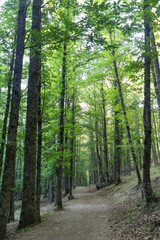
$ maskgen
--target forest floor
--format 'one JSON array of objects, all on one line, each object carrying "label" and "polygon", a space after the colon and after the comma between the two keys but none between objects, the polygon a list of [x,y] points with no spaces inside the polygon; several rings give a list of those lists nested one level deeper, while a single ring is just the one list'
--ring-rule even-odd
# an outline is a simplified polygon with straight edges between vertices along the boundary
[{"label": "forest floor", "polygon": [[[53,204],[43,203],[41,210],[42,210],[42,222],[39,224],[26,229],[17,234],[14,233],[15,226],[17,225],[18,221],[8,224],[8,239],[21,240],[80,240],[142,240],[156,240],[160,239],[160,202],[152,205],[150,209],[146,210],[144,200],[142,197],[142,191],[137,189],[134,175],[133,176],[122,178],[122,183],[116,186],[112,185],[97,191],[95,186],[85,187],[78,187],[73,191],[74,195],[74,200],[68,200],[66,196],[64,199],[64,210],[60,211],[56,211]],[[152,175],[153,177],[152,182],[153,188],[157,196],[160,197],[160,174],[153,171]]]}]

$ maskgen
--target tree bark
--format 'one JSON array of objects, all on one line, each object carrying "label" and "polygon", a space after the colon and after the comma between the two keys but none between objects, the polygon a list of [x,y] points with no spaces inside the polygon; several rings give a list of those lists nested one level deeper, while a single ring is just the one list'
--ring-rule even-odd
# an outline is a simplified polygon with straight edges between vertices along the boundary
[{"label": "tree bark", "polygon": [[[12,58],[10,64],[10,73],[9,73],[10,75],[8,81],[7,97],[5,110],[5,114],[3,122],[3,126],[2,135],[0,151],[0,179],[1,177],[2,172],[2,168],[3,162],[4,152],[6,137],[7,125],[9,112],[11,96],[12,79],[13,72],[14,66],[15,54],[15,50],[13,47],[12,54]],[[15,39],[14,43],[16,44],[16,36]]]},{"label": "tree bark", "polygon": [[[64,183],[65,193],[64,194],[65,196],[68,195],[69,191],[69,177],[68,173],[69,171],[68,166],[67,162],[68,164],[68,159],[67,158],[63,161],[65,161],[64,172]],[[67,152],[68,148],[68,131],[66,131],[65,136],[65,149]]]},{"label": "tree bark", "polygon": [[156,76],[157,83],[159,95],[160,95],[160,70],[159,63],[158,54],[156,46],[154,32],[153,33],[153,28],[151,28],[150,31],[151,42],[153,51],[155,55],[154,58],[154,65]]},{"label": "tree bark", "polygon": [[37,161],[37,168],[36,185],[36,199],[37,217],[39,223],[41,221],[40,212],[41,193],[41,169],[42,151],[42,116],[41,99],[41,76],[39,77],[38,92],[38,144]]},{"label": "tree bark", "polygon": [[57,163],[56,172],[56,176],[55,193],[55,207],[56,205],[58,209],[62,209],[63,208],[62,201],[62,180],[63,164],[63,160],[64,142],[64,108],[65,94],[66,76],[66,47],[67,47],[65,43],[64,42],[63,51],[63,57],[62,76],[62,82],[60,100],[60,112],[59,129],[59,133],[58,137],[59,149],[58,148],[59,155]]},{"label": "tree bark", "polygon": [[37,217],[36,204],[35,200],[36,194],[35,190],[36,164],[36,145],[37,127],[38,105],[38,82],[40,75],[40,51],[41,49],[39,40],[40,36],[39,35],[41,27],[41,8],[42,0],[33,0],[32,13],[32,30],[31,43],[37,46],[30,49],[30,65],[29,70],[28,89],[27,104],[26,127],[25,139],[24,158],[24,172],[23,181],[22,202],[22,206],[20,219],[18,228],[24,228],[33,224],[34,224],[40,221]]},{"label": "tree bark", "polygon": [[114,141],[115,153],[114,157],[115,159],[115,183],[118,184],[121,182],[120,176],[121,164],[121,146],[120,148],[121,142],[120,133],[119,124],[119,120],[117,115],[118,115],[117,111],[115,111],[115,137]]},{"label": "tree bark", "polygon": [[96,118],[95,121],[95,128],[96,134],[95,132],[96,138],[96,153],[98,161],[99,169],[99,176],[102,176],[103,175],[102,166],[102,159],[99,152],[99,140],[97,130],[98,132],[98,123]]},{"label": "tree bark", "polygon": [[144,148],[143,167],[143,186],[146,203],[148,205],[153,201],[154,197],[153,191],[151,186],[150,173],[151,153],[151,116],[150,97],[150,65],[151,63],[149,54],[150,52],[150,29],[147,15],[149,14],[147,13],[146,12],[146,8],[149,6],[145,4],[148,0],[144,0],[144,17],[145,37],[145,57],[144,62],[145,60],[144,67],[144,116],[143,114],[144,122],[144,132],[145,136],[144,141]]},{"label": "tree bark", "polygon": [[[119,100],[118,96],[116,96],[115,103],[115,112],[114,110],[115,118],[115,127],[114,144],[114,154],[115,168],[114,173],[115,171],[115,183],[118,184],[121,182],[120,176],[121,164],[121,149],[120,144],[121,146],[120,129],[119,124],[120,122],[118,116],[119,112],[116,110]],[[117,81],[114,81],[114,88],[116,91],[117,87]]]},{"label": "tree bark", "polygon": [[1,240],[3,240],[6,236],[6,228],[8,216],[8,212],[9,208],[11,192],[14,182],[15,165],[16,149],[17,130],[18,126],[19,108],[20,101],[21,95],[21,82],[22,70],[24,50],[25,28],[26,12],[27,8],[26,4],[26,0],[19,0],[18,23],[17,35],[16,54],[13,81],[12,96],[10,116],[8,131],[8,136],[6,149],[6,153],[4,169],[2,184],[2,187],[0,197],[0,226]]},{"label": "tree bark", "polygon": [[73,182],[74,168],[73,163],[74,165],[74,139],[75,129],[74,131],[75,123],[75,95],[74,91],[75,91],[73,87],[72,105],[72,124],[71,139],[71,152],[70,167],[70,178],[69,193],[69,198],[70,200],[74,198],[72,191],[73,186]]},{"label": "tree bark", "polygon": [[[9,211],[8,222],[13,221],[14,221],[14,215],[15,209],[14,204],[15,190],[14,190],[11,191],[10,204]],[[15,188],[15,185],[13,185],[13,190]]]},{"label": "tree bark", "polygon": [[90,146],[91,154],[91,160],[93,168],[93,180],[94,182],[93,181],[94,184],[97,183],[98,179],[98,166],[96,156],[95,149],[95,145],[93,133],[91,130],[90,134],[91,148]]},{"label": "tree bark", "polygon": [[55,191],[54,187],[54,183],[53,178],[55,177],[51,176],[51,179],[49,181],[49,191],[48,189],[49,195],[48,193],[49,201],[50,203],[54,202],[54,189]]},{"label": "tree bark", "polygon": [[[68,175],[69,171],[68,163],[68,159],[67,156],[64,160],[64,184],[65,192],[64,194],[65,196],[69,194],[69,173]],[[65,134],[65,138],[64,136],[65,142],[65,150],[67,153],[68,149],[68,144],[69,146],[68,139],[68,129],[66,129]],[[71,108],[70,107],[70,102],[68,97],[67,99],[67,91],[66,93],[66,100],[65,115],[65,119],[67,119],[67,109]]]},{"label": "tree bark", "polygon": [[160,110],[160,94],[158,88],[157,81],[154,68],[153,65],[151,65],[152,75],[154,85],[156,98],[157,98],[157,103]]},{"label": "tree bark", "polygon": [[153,138],[152,140],[152,156],[154,163],[154,164],[156,168],[159,164],[158,161],[158,156],[156,150],[155,144],[155,140]]},{"label": "tree bark", "polygon": [[23,120],[23,114],[21,113],[20,127],[19,131],[20,129],[20,134],[18,146],[17,155],[17,159],[16,163],[17,161],[16,172],[15,181],[17,180],[19,184],[18,185],[17,191],[16,194],[16,199],[21,200],[22,198],[22,189],[21,184],[23,176],[22,169],[22,140],[23,136],[21,135],[24,135]]},{"label": "tree bark", "polygon": [[102,100],[103,116],[103,139],[104,155],[105,171],[105,177],[106,183],[108,186],[110,182],[109,177],[109,171],[108,167],[109,169],[108,162],[108,152],[107,137],[107,132],[106,127],[107,129],[106,122],[106,115],[105,102],[104,91],[103,84],[102,82],[102,87],[101,91],[102,95]]}]

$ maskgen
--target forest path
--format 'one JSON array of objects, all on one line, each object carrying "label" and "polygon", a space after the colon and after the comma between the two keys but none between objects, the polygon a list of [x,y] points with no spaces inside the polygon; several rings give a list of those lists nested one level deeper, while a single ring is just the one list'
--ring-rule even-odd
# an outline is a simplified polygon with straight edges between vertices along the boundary
[{"label": "forest path", "polygon": [[108,199],[106,195],[104,196],[101,191],[95,191],[95,188],[85,187],[77,187],[73,192],[74,196],[74,200],[67,201],[65,198],[64,205],[64,210],[60,211],[55,211],[51,210],[52,212],[50,216],[46,218],[42,218],[42,222],[39,224],[33,227],[28,231],[16,235],[13,239],[20,240],[56,240],[100,240],[104,239],[109,240],[109,229],[109,217],[112,213],[112,204]]},{"label": "forest path", "polygon": [[[73,192],[75,198],[69,201],[67,197],[63,198],[64,209],[61,211],[54,211],[54,204],[48,204],[47,200],[42,202],[41,210],[42,218],[42,222],[18,234],[15,234],[15,229],[18,223],[18,220],[8,224],[8,240],[77,240],[152,240],[160,240],[160,228],[159,224],[160,216],[160,203],[156,204],[147,212],[142,197],[141,189],[137,189],[135,175],[131,176],[125,177],[119,185],[111,185],[97,191],[95,186],[85,187],[77,187]],[[152,185],[155,192],[158,194],[160,200],[160,193],[159,189],[160,183],[159,170],[157,171],[158,177],[155,176],[156,172],[153,171]]]}]

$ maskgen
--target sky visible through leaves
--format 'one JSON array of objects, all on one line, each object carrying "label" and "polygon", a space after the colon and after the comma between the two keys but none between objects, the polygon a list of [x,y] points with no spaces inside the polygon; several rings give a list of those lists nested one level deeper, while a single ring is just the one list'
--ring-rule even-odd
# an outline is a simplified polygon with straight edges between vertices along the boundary
[{"label": "sky visible through leaves", "polygon": [[0,6],[4,4],[3,3],[7,0],[0,0]]}]

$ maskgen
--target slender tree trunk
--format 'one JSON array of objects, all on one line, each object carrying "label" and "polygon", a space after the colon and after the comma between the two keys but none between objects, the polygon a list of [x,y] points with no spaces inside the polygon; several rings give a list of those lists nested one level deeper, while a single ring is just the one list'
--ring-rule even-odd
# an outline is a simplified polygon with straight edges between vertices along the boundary
[{"label": "slender tree trunk", "polygon": [[151,65],[152,75],[154,85],[156,97],[157,99],[157,103],[160,110],[160,94],[158,88],[156,77],[155,72],[153,65]]},{"label": "slender tree trunk", "polygon": [[[93,178],[94,182],[92,183],[97,183],[98,179],[98,167],[96,158],[95,147],[95,142],[94,138],[93,131],[90,131],[89,137],[90,141],[90,156],[92,168],[93,170],[92,169]],[[91,122],[91,117],[90,119],[90,124]]]},{"label": "slender tree trunk", "polygon": [[[76,170],[75,172],[76,160],[75,155],[74,153],[73,164],[73,176],[72,181],[73,179],[72,183],[73,181],[73,189],[77,188],[76,187],[75,180],[75,176]],[[76,138],[74,135],[74,151],[76,150],[76,146],[75,148],[76,144]]]},{"label": "slender tree trunk", "polygon": [[157,167],[159,165],[158,160],[158,156],[156,151],[155,142],[153,138],[152,141],[152,156],[154,163],[155,167]]},{"label": "slender tree trunk", "polygon": [[25,28],[26,12],[27,8],[25,0],[19,0],[18,23],[17,37],[16,54],[13,82],[12,95],[11,107],[9,125],[8,132],[8,136],[6,149],[6,153],[4,169],[2,184],[2,187],[0,197],[0,232],[1,240],[3,240],[6,236],[6,229],[10,200],[11,192],[14,182],[15,166],[16,148],[17,130],[18,126],[19,108],[21,93],[21,83],[22,69],[24,50]]},{"label": "slender tree trunk", "polygon": [[22,191],[21,184],[23,175],[22,172],[22,140],[23,136],[22,135],[24,134],[23,121],[23,116],[21,113],[20,128],[20,134],[18,147],[17,156],[17,168],[16,175],[15,179],[19,182],[17,191],[16,196],[17,199],[20,200],[22,199]]},{"label": "slender tree trunk", "polygon": [[[120,122],[118,116],[119,112],[116,110],[119,100],[118,96],[116,96],[115,103],[115,112],[114,110],[115,118],[115,128],[114,145],[114,155],[115,167],[114,174],[115,179],[115,183],[118,184],[121,182],[120,175],[121,171],[120,173],[121,167],[121,151],[120,144],[121,146],[120,129],[119,124]],[[114,81],[114,88],[116,91],[117,87],[117,81]]]},{"label": "slender tree trunk", "polygon": [[49,201],[50,203],[54,202],[54,189],[55,191],[54,187],[54,183],[53,178],[54,178],[52,174],[50,181],[49,179],[49,195],[48,193]]},{"label": "slender tree trunk", "polygon": [[127,158],[126,156],[127,160],[127,174],[130,175],[131,175],[132,168],[131,163],[131,158],[129,149],[129,145],[127,151]]},{"label": "slender tree trunk", "polygon": [[43,199],[48,197],[48,184],[46,179],[45,178],[43,185]]},{"label": "slender tree trunk", "polygon": [[154,66],[156,75],[157,85],[159,93],[160,96],[160,70],[159,63],[158,54],[156,46],[154,33],[153,31],[153,27],[150,32],[151,40],[152,48],[155,55],[154,60]]},{"label": "slender tree trunk", "polygon": [[157,128],[154,114],[153,112],[153,118],[154,130],[156,143],[158,156],[158,161],[160,164],[160,156],[159,145],[158,141]]},{"label": "slender tree trunk", "polygon": [[[38,82],[40,75],[40,49],[41,51],[39,39],[37,38],[37,34],[40,33],[41,23],[41,8],[42,0],[33,0],[32,13],[32,30],[34,32],[31,38],[32,45],[36,45],[36,48],[31,48],[30,57],[29,77],[28,82],[28,91],[27,104],[26,127],[25,139],[24,158],[24,172],[23,181],[22,202],[22,206],[20,219],[18,228],[23,228],[32,224],[39,222],[37,215],[35,198],[36,196],[35,182],[36,174],[36,145],[37,127],[38,105]],[[36,30],[36,35],[35,33]]]},{"label": "slender tree trunk", "polygon": [[120,176],[121,164],[121,149],[120,145],[121,145],[120,133],[119,124],[119,120],[117,114],[118,114],[116,110],[115,112],[115,144],[114,142],[115,148],[115,183],[118,184],[121,182]]},{"label": "slender tree trunk", "polygon": [[55,193],[55,207],[56,205],[58,209],[62,209],[63,208],[62,201],[62,180],[63,164],[63,160],[64,142],[64,108],[65,94],[66,76],[66,44],[64,43],[63,59],[62,76],[62,83],[60,99],[60,113],[59,130],[59,134],[58,138],[59,148],[58,150],[59,154],[59,158],[57,162],[56,172],[56,176]]},{"label": "slender tree trunk", "polygon": [[93,174],[94,180],[94,184],[97,183],[98,179],[98,166],[96,157],[95,148],[95,144],[94,139],[93,132],[90,133],[91,147],[91,160],[93,168]]},{"label": "slender tree trunk", "polygon": [[[68,195],[69,191],[69,178],[68,173],[69,171],[67,161],[69,160],[67,158],[63,161],[65,161],[64,168],[65,172],[64,170],[64,181],[65,195],[64,193],[65,196]],[[67,153],[68,147],[68,131],[66,131],[65,134],[65,149]]]},{"label": "slender tree trunk", "polygon": [[99,152],[99,140],[97,130],[98,132],[98,123],[96,118],[95,122],[96,120],[95,124],[95,128],[96,134],[95,133],[96,137],[96,153],[98,161],[99,169],[99,177],[102,176],[103,176],[102,165],[102,159]]},{"label": "slender tree trunk", "polygon": [[[64,194],[65,196],[69,194],[69,176],[68,172],[69,172],[68,162],[68,158],[66,158],[68,157],[64,158],[64,182],[65,194]],[[71,108],[70,107],[70,102],[68,97],[67,99],[67,91],[66,93],[66,100],[65,115],[65,120],[67,120],[67,109]],[[66,129],[65,134],[65,150],[67,153],[68,149],[68,144],[69,146],[68,139],[68,129]]]},{"label": "slender tree trunk", "polygon": [[[131,152],[134,164],[135,164],[135,169],[137,176],[138,181],[138,185],[140,185],[142,182],[141,177],[138,166],[138,163],[135,152],[133,145],[133,143],[131,137],[130,129],[126,113],[124,101],[122,92],[121,87],[121,85],[118,73],[117,64],[115,59],[113,62],[114,63],[114,67],[116,79],[119,92],[120,99],[121,103],[122,109],[123,114],[125,123],[126,131],[127,136]],[[115,56],[115,54],[113,50],[112,54],[114,58]]]},{"label": "slender tree trunk", "polygon": [[146,12],[146,8],[149,6],[145,4],[148,0],[144,0],[144,17],[145,37],[145,50],[144,77],[144,116],[143,114],[144,121],[144,131],[145,135],[144,144],[144,148],[143,167],[143,183],[144,193],[146,201],[147,206],[148,205],[153,201],[154,197],[153,191],[151,186],[150,173],[151,153],[151,116],[150,97],[150,63],[151,63],[149,54],[150,52],[150,29],[147,15],[149,14],[147,13]]},{"label": "slender tree trunk", "polygon": [[[15,54],[15,49],[13,49],[12,54],[12,58],[10,64],[10,76],[8,82],[8,89],[6,105],[5,112],[5,116],[3,122],[3,127],[2,136],[0,152],[0,176],[1,178],[2,169],[3,159],[5,144],[6,138],[6,134],[8,118],[10,105],[11,96],[12,78],[13,70],[14,66]],[[14,204],[15,190],[13,190],[11,192],[10,204],[9,211],[8,222],[13,221],[14,219]],[[14,44],[16,44],[16,35],[15,37]],[[15,188],[15,183],[13,183],[13,189]],[[14,173],[15,175],[15,172]]]},{"label": "slender tree trunk", "polygon": [[[65,194],[64,193],[65,196],[69,194],[69,177],[67,173],[64,180],[65,182],[64,181]],[[67,168],[64,169],[67,170]]]},{"label": "slender tree trunk", "polygon": [[98,180],[98,167],[96,155],[95,150],[95,146],[92,150],[93,162],[94,166],[93,164],[94,172],[94,185]]},{"label": "slender tree trunk", "polygon": [[[77,161],[76,168],[76,185],[80,186],[79,185],[79,171],[78,170],[79,166],[79,162],[78,163]],[[79,160],[80,158],[79,156],[78,162]]]},{"label": "slender tree trunk", "polygon": [[131,167],[131,163],[130,152],[129,148],[130,148],[128,143],[128,146],[126,150],[125,151],[125,161],[124,165],[126,166],[124,166],[125,170],[125,175],[131,175],[131,169],[132,171]]},{"label": "slender tree trunk", "polygon": [[106,127],[107,129],[106,122],[106,117],[105,100],[104,93],[103,82],[102,85],[102,89],[101,91],[102,95],[102,99],[103,115],[103,139],[104,151],[104,155],[105,171],[105,177],[106,183],[108,186],[110,182],[109,177],[109,171],[108,167],[109,169],[108,162],[108,151],[107,136],[107,132]]},{"label": "slender tree trunk", "polygon": [[72,125],[71,140],[71,152],[70,167],[70,182],[69,195],[69,199],[73,199],[74,197],[72,193],[73,183],[73,178],[74,170],[73,166],[74,160],[74,133],[75,135],[74,131],[75,131],[74,129],[75,125],[74,127],[75,123],[75,99],[74,88],[73,90],[72,105]]},{"label": "slender tree trunk", "polygon": [[40,211],[41,193],[41,171],[42,149],[42,117],[41,100],[41,76],[39,77],[38,94],[38,144],[37,161],[37,165],[36,188],[36,199],[37,217],[39,223],[41,220],[40,215]]},{"label": "slender tree trunk", "polygon": [[[10,75],[8,81],[7,97],[5,110],[5,114],[3,122],[3,126],[2,135],[0,151],[0,179],[1,177],[2,172],[2,168],[3,162],[4,152],[6,137],[7,125],[9,112],[11,96],[12,77],[13,73],[14,66],[15,54],[15,49],[13,49],[12,52],[12,58],[10,64],[10,73],[9,73]],[[16,43],[16,36],[15,39],[14,43]]]}]

